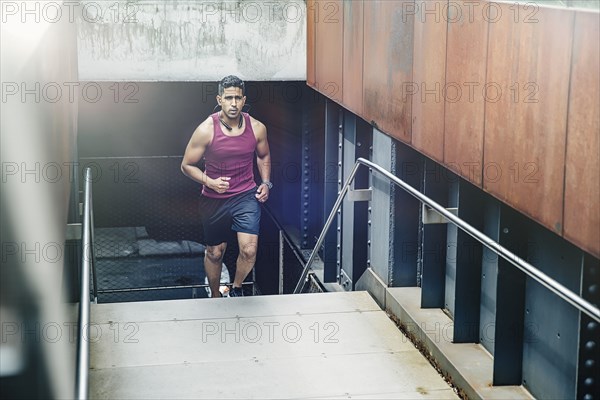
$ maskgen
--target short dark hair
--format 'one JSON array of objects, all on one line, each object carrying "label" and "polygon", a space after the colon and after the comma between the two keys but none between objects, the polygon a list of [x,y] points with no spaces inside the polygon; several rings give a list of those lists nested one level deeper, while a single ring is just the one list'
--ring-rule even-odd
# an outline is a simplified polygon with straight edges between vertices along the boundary
[{"label": "short dark hair", "polygon": [[232,75],[230,75],[225,77],[219,82],[218,89],[219,96],[222,96],[225,88],[234,87],[240,88],[242,91],[242,95],[246,94],[245,93],[245,87],[244,83],[241,79],[236,76]]}]

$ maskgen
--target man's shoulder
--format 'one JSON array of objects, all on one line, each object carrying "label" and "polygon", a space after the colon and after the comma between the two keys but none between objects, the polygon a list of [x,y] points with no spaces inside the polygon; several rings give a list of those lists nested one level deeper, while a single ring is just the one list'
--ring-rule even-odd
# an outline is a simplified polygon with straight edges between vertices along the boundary
[{"label": "man's shoulder", "polygon": [[193,140],[197,143],[203,143],[206,145],[210,144],[212,141],[214,130],[214,124],[211,116],[200,123],[196,129],[193,134]]},{"label": "man's shoulder", "polygon": [[214,124],[212,116],[208,116],[205,120],[200,123],[196,129],[196,131],[200,134],[208,134],[212,135],[214,127]]},{"label": "man's shoulder", "polygon": [[266,130],[266,128],[264,124],[262,122],[255,118],[249,115],[252,127],[256,132],[257,128],[259,130]]},{"label": "man's shoulder", "polygon": [[205,120],[201,122],[198,128],[206,129],[210,128],[210,129],[214,128],[214,122],[211,114]]}]

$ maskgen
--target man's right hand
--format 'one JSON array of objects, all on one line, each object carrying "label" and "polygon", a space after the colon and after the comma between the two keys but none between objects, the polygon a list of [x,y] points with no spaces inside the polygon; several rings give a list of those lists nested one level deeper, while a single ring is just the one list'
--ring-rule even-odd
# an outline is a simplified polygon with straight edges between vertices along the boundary
[{"label": "man's right hand", "polygon": [[221,194],[226,192],[229,188],[229,183],[230,177],[220,177],[216,179],[211,179],[208,184],[209,188],[216,192]]}]

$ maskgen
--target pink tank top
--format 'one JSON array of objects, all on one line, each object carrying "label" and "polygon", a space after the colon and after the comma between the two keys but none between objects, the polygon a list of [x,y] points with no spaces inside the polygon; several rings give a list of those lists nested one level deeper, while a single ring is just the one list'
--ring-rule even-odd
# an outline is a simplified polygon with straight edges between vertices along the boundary
[{"label": "pink tank top", "polygon": [[256,138],[252,128],[250,118],[247,113],[242,113],[245,124],[245,129],[239,136],[228,136],[224,134],[218,116],[218,112],[211,115],[213,119],[214,131],[212,142],[208,147],[204,154],[205,162],[205,172],[207,176],[213,179],[220,177],[230,177],[230,186],[227,192],[220,194],[205,186],[202,192],[203,196],[214,198],[228,198],[240,193],[251,189],[256,186],[254,179],[253,162],[255,155],[256,143]]}]

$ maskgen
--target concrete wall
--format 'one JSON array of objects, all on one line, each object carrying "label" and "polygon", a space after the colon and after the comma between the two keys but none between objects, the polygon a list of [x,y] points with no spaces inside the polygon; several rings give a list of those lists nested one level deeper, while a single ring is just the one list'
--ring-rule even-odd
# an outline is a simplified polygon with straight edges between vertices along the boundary
[{"label": "concrete wall", "polygon": [[72,266],[68,257],[72,250],[65,245],[70,201],[77,177],[73,174],[76,157],[77,101],[79,94],[76,53],[76,28],[65,20],[52,22],[42,17],[39,5],[37,13],[34,3],[28,3],[30,14],[24,14],[23,2],[2,3],[0,67],[2,84],[1,119],[1,143],[2,177],[0,193],[0,210],[2,249],[0,273],[0,319],[2,327],[0,374],[0,398],[72,398],[74,394],[76,329],[76,317],[71,306],[65,302],[63,290]]},{"label": "concrete wall", "polygon": [[224,75],[235,74],[246,80],[306,80],[306,3],[301,0],[256,1],[248,0],[176,1],[154,0],[141,2],[112,1],[108,2],[82,1],[72,12],[78,26],[79,75],[82,80],[137,81],[219,81]]}]

